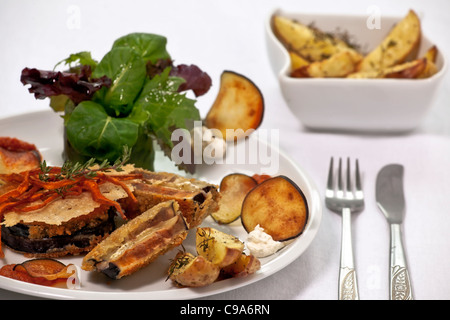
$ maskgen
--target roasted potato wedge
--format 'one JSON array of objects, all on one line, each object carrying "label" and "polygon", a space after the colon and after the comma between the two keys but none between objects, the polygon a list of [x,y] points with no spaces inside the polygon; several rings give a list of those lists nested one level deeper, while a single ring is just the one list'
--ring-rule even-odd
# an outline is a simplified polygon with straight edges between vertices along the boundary
[{"label": "roasted potato wedge", "polygon": [[355,55],[358,53],[347,45],[344,41],[328,33],[324,33],[317,29],[303,24],[299,22],[282,16],[274,15],[272,18],[272,28],[276,36],[280,41],[288,50],[296,53],[305,60],[313,62],[320,61],[329,58],[335,54],[344,50],[353,50]]},{"label": "roasted potato wedge", "polygon": [[361,61],[362,57],[358,54],[354,54],[354,52],[350,50],[344,50],[333,55],[329,58],[321,61],[314,62],[308,65],[306,65],[292,71],[291,75],[292,77],[307,78],[318,78],[341,77],[345,77],[350,74],[353,73],[358,63]]},{"label": "roasted potato wedge", "polygon": [[426,69],[427,61],[425,58],[417,59],[413,61],[404,63],[393,67],[388,69],[383,72],[385,78],[408,79],[414,79],[419,77],[424,71]]},{"label": "roasted potato wedge", "polygon": [[434,44],[432,47],[427,50],[424,57],[429,61],[436,63],[437,56],[438,54],[438,50],[436,46]]},{"label": "roasted potato wedge", "polygon": [[217,222],[221,224],[228,224],[238,219],[240,215],[243,201],[248,192],[257,185],[256,179],[244,174],[235,173],[225,176],[221,181],[219,190],[221,195],[221,198],[219,202],[219,209],[215,212],[211,214],[212,218]]},{"label": "roasted potato wedge", "polygon": [[197,228],[196,239],[196,245],[197,253],[216,265],[222,268],[235,262],[241,255],[244,249],[244,243],[235,237],[210,227],[205,227],[203,228]]},{"label": "roasted potato wedge", "polygon": [[246,231],[251,233],[258,224],[276,241],[283,241],[295,238],[303,232],[308,218],[308,205],[303,193],[299,187],[291,180],[284,176],[279,176],[264,181],[250,191],[244,200],[241,213],[241,221]]},{"label": "roasted potato wedge", "polygon": [[189,253],[183,252],[179,252],[174,259],[171,264],[168,271],[169,277],[177,286],[184,287],[199,287],[208,285],[216,281],[220,273],[220,268],[206,259],[202,256],[195,256]]},{"label": "roasted potato wedge", "polygon": [[432,76],[439,71],[438,70],[438,69],[435,63],[436,63],[437,56],[438,54],[438,50],[436,46],[433,46],[429,49],[428,49],[424,56],[426,60],[426,66],[424,70],[423,70],[421,74],[419,74],[417,78],[428,78]]},{"label": "roasted potato wedge", "polygon": [[348,78],[363,79],[385,78],[406,79],[413,79],[430,77],[432,75],[437,71],[437,69],[433,62],[429,61],[425,58],[420,58],[422,59],[418,59],[391,67],[385,69],[381,71],[374,71],[360,72],[354,73],[349,75]]},{"label": "roasted potato wedge", "polygon": [[358,72],[365,72],[380,71],[393,66],[416,58],[421,38],[421,26],[419,18],[413,10],[410,10],[406,17],[396,24],[383,41],[376,48],[363,58],[358,67]]},{"label": "roasted potato wedge", "polygon": [[305,59],[294,51],[289,51],[289,53],[291,64],[291,69],[294,70],[304,67],[310,64],[310,62]]},{"label": "roasted potato wedge", "polygon": [[358,72],[348,75],[347,78],[362,79],[388,78],[403,79],[413,79],[418,77],[425,70],[427,62],[425,59],[419,59],[409,62],[408,62],[385,69],[381,71],[376,71]]},{"label": "roasted potato wedge", "polygon": [[247,255],[243,252],[240,257],[233,263],[221,269],[221,277],[225,278],[236,277],[241,277],[249,275],[254,273],[260,269],[261,265],[260,260],[256,257],[252,255]]},{"label": "roasted potato wedge", "polygon": [[221,76],[220,86],[218,94],[204,121],[206,127],[220,130],[225,140],[229,141],[238,140],[246,136],[259,127],[263,119],[264,109],[264,101],[262,93],[256,85],[249,79],[242,75],[232,71],[224,71]]}]

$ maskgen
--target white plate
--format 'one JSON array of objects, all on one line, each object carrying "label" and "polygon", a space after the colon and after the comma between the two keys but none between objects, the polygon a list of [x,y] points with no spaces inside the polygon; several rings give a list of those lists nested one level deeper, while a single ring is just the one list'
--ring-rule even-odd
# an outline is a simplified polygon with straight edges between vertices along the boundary
[{"label": "white plate", "polygon": [[[175,288],[170,281],[165,281],[169,260],[176,254],[176,249],[159,258],[151,264],[132,275],[119,280],[111,280],[101,274],[79,270],[81,277],[81,287],[77,289],[68,289],[47,287],[27,283],[0,276],[0,287],[4,289],[30,295],[58,299],[190,299],[203,297],[235,289],[260,280],[282,269],[299,257],[312,242],[318,230],[322,215],[321,203],[318,191],[309,177],[291,160],[273,146],[261,142],[258,147],[262,150],[266,146],[271,158],[278,161],[276,171],[269,174],[281,174],[290,177],[304,192],[309,208],[309,219],[303,234],[287,246],[272,256],[261,259],[262,267],[256,274],[247,277],[223,280],[202,288]],[[60,165],[63,142],[62,119],[51,111],[44,111],[15,116],[10,118],[0,119],[0,136],[15,137],[37,145],[49,165]],[[273,169],[265,166],[260,163],[252,164],[220,164],[199,166],[195,177],[214,183],[219,183],[222,177],[232,172],[253,173],[263,173]],[[209,217],[202,225],[209,225],[239,237],[244,243],[247,235],[239,221],[226,226],[219,226]],[[27,259],[5,247],[5,259],[0,261],[0,267],[6,264],[20,263]],[[165,158],[157,153],[156,170],[172,171],[177,170]],[[184,243],[186,250],[194,253],[194,239],[192,231]],[[68,257],[58,259],[64,263],[72,263],[80,267],[82,257]],[[234,147],[237,155],[247,147],[242,143]]]}]

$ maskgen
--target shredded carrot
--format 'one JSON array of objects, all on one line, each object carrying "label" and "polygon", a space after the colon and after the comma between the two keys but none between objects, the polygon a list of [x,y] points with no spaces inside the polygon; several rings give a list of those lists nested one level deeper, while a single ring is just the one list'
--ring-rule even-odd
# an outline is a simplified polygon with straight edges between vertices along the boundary
[{"label": "shredded carrot", "polygon": [[[15,173],[8,175],[1,175],[0,178],[4,181],[18,186],[0,196],[0,223],[3,219],[6,211],[16,211],[17,213],[34,211],[42,208],[58,198],[63,198],[69,196],[77,196],[86,191],[90,192],[94,201],[103,204],[114,207],[123,218],[127,219],[119,203],[105,197],[98,187],[105,182],[109,182],[119,186],[124,190],[133,202],[137,202],[135,197],[124,181],[140,178],[142,175],[132,174],[122,174],[112,175],[102,172],[98,172],[93,176],[82,175],[68,179],[61,176],[61,167],[49,167],[45,174],[45,179],[42,179],[42,172],[40,168],[33,169],[19,174]],[[0,245],[0,258],[5,257]]]}]

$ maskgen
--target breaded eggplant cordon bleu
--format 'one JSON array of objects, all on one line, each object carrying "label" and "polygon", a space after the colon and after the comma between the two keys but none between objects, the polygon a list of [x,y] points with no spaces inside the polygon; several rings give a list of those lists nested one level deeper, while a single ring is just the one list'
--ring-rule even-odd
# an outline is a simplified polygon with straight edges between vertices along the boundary
[{"label": "breaded eggplant cordon bleu", "polygon": [[[29,257],[59,257],[89,252],[116,229],[118,221],[127,224],[157,205],[169,201],[175,201],[174,212],[179,212],[183,222],[176,225],[185,227],[177,230],[190,229],[200,224],[204,218],[218,209],[219,193],[215,185],[193,179],[187,179],[175,174],[165,173],[156,173],[136,168],[132,165],[110,166],[90,166],[93,164],[71,167],[46,167],[45,162],[38,168],[18,173],[0,175],[0,202],[1,240],[6,246]],[[151,253],[152,259],[156,252],[163,253],[176,244],[180,244],[180,237],[161,244]],[[149,227],[148,219],[142,218],[132,224],[141,223],[141,229]],[[151,226],[147,232],[161,232]],[[125,239],[133,244],[135,239],[131,236]],[[164,230],[168,228],[168,224],[161,226]],[[174,217],[164,216],[169,220]]]}]

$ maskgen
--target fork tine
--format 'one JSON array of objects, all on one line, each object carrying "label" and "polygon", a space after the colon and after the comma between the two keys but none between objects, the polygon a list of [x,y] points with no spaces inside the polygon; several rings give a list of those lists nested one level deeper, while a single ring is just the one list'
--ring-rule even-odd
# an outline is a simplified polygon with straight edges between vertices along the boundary
[{"label": "fork tine", "polygon": [[332,190],[334,189],[333,182],[333,157],[331,157],[329,169],[328,176],[327,184],[327,188],[328,190]]},{"label": "fork tine", "polygon": [[362,191],[360,175],[359,168],[359,162],[357,158],[356,160],[355,177],[355,189],[358,191]]},{"label": "fork tine", "polygon": [[348,192],[352,192],[351,174],[350,163],[350,159],[348,156],[347,160],[347,164],[346,181],[346,191]]},{"label": "fork tine", "polygon": [[338,191],[343,191],[343,187],[342,174],[342,160],[343,159],[339,158],[338,171]]}]

